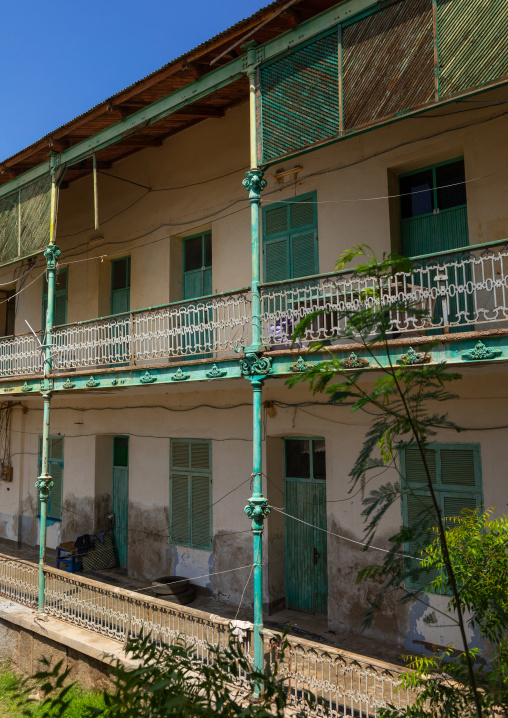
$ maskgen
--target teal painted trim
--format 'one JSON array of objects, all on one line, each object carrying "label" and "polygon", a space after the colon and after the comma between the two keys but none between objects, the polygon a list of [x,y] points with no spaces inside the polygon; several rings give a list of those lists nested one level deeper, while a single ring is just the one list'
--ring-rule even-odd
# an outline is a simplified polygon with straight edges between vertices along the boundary
[{"label": "teal painted trim", "polygon": [[[46,389],[53,393],[60,392],[72,393],[98,389],[118,389],[144,385],[151,383],[178,386],[183,382],[174,379],[179,370],[185,370],[185,383],[200,382],[222,382],[243,377],[238,358],[222,360],[212,358],[194,364],[189,360],[182,360],[181,365],[173,364],[166,366],[112,369],[100,371],[95,368],[88,373],[54,376],[45,382],[41,376],[0,381],[0,396],[16,396],[23,398],[26,394],[39,395]],[[479,336],[463,339],[457,333],[452,341],[445,341],[430,349],[431,363],[447,361],[450,365],[473,365],[478,362],[500,363],[508,361],[508,335],[494,336]],[[325,354],[304,353],[305,361],[300,354],[271,355],[264,358],[271,360],[271,369],[266,373],[270,376],[288,376],[327,358]],[[439,340],[439,336],[430,336],[427,342],[408,338],[405,343],[389,347],[392,366],[397,365],[397,360],[411,348],[422,352],[432,341]],[[361,371],[377,371],[376,360],[383,366],[388,366],[384,349],[376,347],[373,351],[375,359]],[[471,359],[464,356],[471,352],[472,357],[480,339],[487,349],[491,349],[494,356]],[[335,346],[328,349],[342,362],[350,358],[351,347],[342,350]],[[353,350],[358,359],[370,360],[367,353],[359,347]],[[73,378],[69,388],[69,376]],[[148,372],[150,382],[145,378]]]},{"label": "teal painted trim", "polygon": [[[0,381],[0,396],[16,396],[23,398],[26,394],[39,395],[48,387],[52,393],[62,392],[71,393],[98,389],[117,389],[146,385],[146,375],[148,371],[151,383],[178,386],[183,382],[174,379],[180,368],[185,370],[186,384],[194,382],[222,382],[243,377],[238,358],[222,360],[212,358],[195,364],[183,359],[181,365],[173,364],[167,366],[112,369],[101,372],[95,368],[88,373],[72,374],[72,387],[68,388],[69,377],[65,375],[53,377],[45,382],[41,376]],[[507,362],[508,358],[508,335],[494,336],[479,336],[463,339],[456,333],[453,340],[440,343],[430,349],[431,363],[447,361],[452,366]],[[269,376],[288,376],[327,358],[325,354],[304,353],[305,362],[300,354],[273,355],[264,357],[272,362]],[[439,340],[439,336],[430,336],[426,345],[423,341],[408,338],[405,343],[390,347],[390,355],[393,366],[397,365],[397,360],[411,348],[420,351],[434,340]],[[377,371],[376,360],[383,366],[388,366],[384,349],[376,347],[373,351],[375,359],[361,371]],[[496,356],[471,359],[463,356],[474,351],[479,340]],[[351,347],[343,350],[337,347],[330,347],[329,351],[341,361],[347,360],[351,353]],[[358,358],[369,360],[367,353],[359,347],[353,350]]]}]

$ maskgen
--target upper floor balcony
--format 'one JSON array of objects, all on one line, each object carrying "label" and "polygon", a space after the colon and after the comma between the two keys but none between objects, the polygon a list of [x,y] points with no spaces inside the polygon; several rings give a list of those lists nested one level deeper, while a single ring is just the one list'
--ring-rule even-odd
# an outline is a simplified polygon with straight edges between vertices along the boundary
[{"label": "upper floor balcony", "polygon": [[[367,301],[380,301],[390,313],[391,323],[389,339],[427,337],[431,340],[442,335],[508,327],[508,242],[472,246],[462,251],[443,252],[415,259],[412,272],[394,274],[382,288],[380,298],[369,289],[375,289],[373,281],[356,277],[351,271],[333,274],[326,274],[261,285],[261,320],[262,339],[267,351],[291,349],[294,330],[299,321],[311,312],[322,310],[306,329],[296,348],[303,349],[318,340],[334,340],[346,327],[347,313],[360,308]],[[215,360],[222,357],[234,357],[251,343],[252,318],[250,288],[240,290],[56,327],[52,333],[53,371],[57,373],[153,365],[196,359]],[[0,377],[43,375],[43,336],[39,333],[18,336],[0,341]],[[393,306],[402,302],[414,307],[403,311]]]}]

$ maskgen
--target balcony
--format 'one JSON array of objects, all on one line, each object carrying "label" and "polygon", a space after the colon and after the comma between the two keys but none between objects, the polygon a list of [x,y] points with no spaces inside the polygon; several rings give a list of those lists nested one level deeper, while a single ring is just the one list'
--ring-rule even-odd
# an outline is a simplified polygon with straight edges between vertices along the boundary
[{"label": "balcony", "polygon": [[[310,312],[324,310],[306,327],[304,335],[299,341],[299,346],[305,346],[320,340],[332,340],[346,329],[348,313],[379,302],[390,312],[391,326],[388,338],[429,336],[489,329],[508,328],[508,243],[497,243],[471,247],[464,250],[415,258],[412,273],[395,273],[381,289],[381,298],[373,279],[358,278],[350,271],[262,285],[261,292],[263,342],[270,350],[290,349],[295,326]],[[400,309],[401,303],[408,304],[409,308]]]},{"label": "balcony", "polygon": [[[250,301],[248,288],[232,292],[113,316],[59,326],[52,332],[53,354],[53,370],[59,372],[80,369],[159,364],[175,360],[232,356],[235,350],[250,343]],[[36,375],[43,373],[43,357],[39,341],[43,341],[42,333],[22,335],[0,341],[0,377]]]}]

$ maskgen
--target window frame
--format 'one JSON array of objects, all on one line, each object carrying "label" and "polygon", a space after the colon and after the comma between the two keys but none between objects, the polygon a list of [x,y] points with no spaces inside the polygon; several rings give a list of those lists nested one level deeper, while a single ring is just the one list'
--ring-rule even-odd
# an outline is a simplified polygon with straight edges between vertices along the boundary
[{"label": "window frame", "polygon": [[[408,172],[401,173],[397,177],[398,192],[401,192],[400,184],[401,180],[420,173],[431,170],[433,178],[432,187],[432,198],[433,210],[432,212],[405,218],[402,217],[402,201],[399,202],[399,220],[401,223],[410,221],[415,219],[429,217],[434,215],[438,209],[438,192],[436,174],[436,169],[440,167],[462,161],[464,165],[464,173],[465,171],[465,157],[463,155],[446,160],[424,166]],[[468,207],[467,198],[467,180],[465,179],[464,184],[466,195],[466,203],[457,206],[452,209]],[[439,212],[445,212],[448,210],[444,209]]]},{"label": "window frame", "polygon": [[[170,544],[175,545],[186,546],[201,550],[211,551],[213,547],[213,488],[212,439],[204,439],[172,438],[170,441],[170,504],[169,508],[170,520]],[[205,544],[196,543],[193,539],[193,518],[192,491],[192,482],[193,476],[208,477],[209,523],[209,542]],[[173,536],[173,474],[187,474],[188,514],[188,519],[189,541],[183,541],[175,540]],[[208,446],[209,458],[209,469],[196,469],[191,466],[187,467],[180,467],[173,464],[173,454],[174,442],[188,442],[189,448],[193,444],[205,444]]]},{"label": "window frame", "polygon": [[[319,274],[319,245],[317,199],[317,191],[314,190],[280,202],[271,204],[262,208],[262,245],[263,267],[263,283],[278,283],[266,280],[266,246],[281,240],[287,236],[286,258],[289,276],[278,281],[298,280],[310,276],[314,276]],[[314,247],[314,271],[310,274],[299,277],[294,277],[293,263],[293,237],[312,230],[315,232]],[[292,204],[302,202],[311,198],[313,214],[313,220],[312,222],[292,230],[290,226],[290,208]],[[266,218],[267,212],[284,206],[287,210],[286,225],[284,230],[268,234],[266,227]]]},{"label": "window frame", "polygon": [[[126,255],[111,261],[110,288],[110,315],[113,316],[125,314],[130,312],[130,302],[132,285],[131,280],[131,274],[132,268],[131,255]],[[125,260],[127,260],[128,266],[127,274],[128,278],[128,285],[120,289],[113,289],[114,264]],[[129,309],[124,312],[117,313],[113,313],[113,298],[115,293],[125,292],[128,289],[129,297]]]},{"label": "window frame", "polygon": [[[440,509],[443,519],[446,520],[444,508],[444,501],[446,497],[456,497],[460,495],[473,496],[476,500],[477,507],[483,505],[483,489],[481,451],[481,444],[477,442],[433,442],[428,445],[428,450],[436,452],[436,480],[433,484],[435,495],[439,502]],[[446,450],[451,451],[455,450],[459,451],[464,449],[473,451],[475,485],[463,485],[456,483],[443,483],[441,473],[441,451]],[[406,471],[406,451],[414,446],[403,443],[399,448],[398,454],[400,473],[405,481],[401,498],[401,508],[402,524],[405,528],[409,526],[408,515],[408,503],[406,489],[409,482],[405,479]],[[411,482],[414,494],[429,498],[431,494],[425,482],[420,483]],[[418,592],[422,592],[421,584],[408,578],[405,582],[407,589]],[[404,543],[404,552],[410,555],[411,548],[409,543]],[[414,447],[414,451],[418,452],[418,448]]]},{"label": "window frame", "polygon": [[[183,236],[182,257],[182,298],[186,301],[191,301],[194,299],[201,298],[210,295],[205,293],[193,298],[185,297],[185,276],[192,273],[200,273],[202,286],[204,292],[205,278],[205,272],[209,270],[211,272],[210,279],[210,285],[213,281],[213,239],[212,230],[210,229],[204,231],[184,237]],[[186,270],[186,250],[188,241],[197,238],[201,238],[201,267],[194,270]],[[205,237],[210,234],[210,241],[212,257],[212,263],[209,265],[205,265]]]}]

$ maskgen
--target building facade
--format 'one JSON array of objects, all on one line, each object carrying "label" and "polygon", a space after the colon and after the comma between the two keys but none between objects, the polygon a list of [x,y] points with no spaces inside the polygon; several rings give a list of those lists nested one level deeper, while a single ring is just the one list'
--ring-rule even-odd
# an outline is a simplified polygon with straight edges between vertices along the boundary
[{"label": "building facade", "polygon": [[[104,530],[108,513],[114,513],[118,559],[131,576],[145,580],[168,574],[186,575],[224,602],[239,603],[253,562],[251,524],[243,509],[253,489],[253,392],[245,357],[262,362],[262,488],[271,510],[263,535],[263,607],[267,615],[283,607],[327,617],[330,631],[360,632],[368,584],[355,585],[358,571],[377,557],[363,550],[362,496],[349,493],[349,474],[373,417],[310,394],[308,386],[287,387],[286,379],[317,359],[307,348],[316,339],[333,338],[341,324],[340,309],[355,297],[351,277],[335,273],[336,258],[351,246],[366,243],[378,254],[395,251],[416,259],[415,274],[396,281],[396,292],[419,298],[431,314],[427,324],[407,316],[395,316],[390,349],[394,360],[435,340],[430,361],[446,361],[463,373],[448,414],[464,431],[439,430],[433,449],[437,487],[445,516],[482,504],[502,513],[508,501],[506,436],[508,225],[508,148],[505,117],[508,57],[502,48],[494,62],[476,36],[500,43],[507,14],[492,0],[474,4],[461,0],[401,0],[391,3],[350,0],[317,3],[301,0],[289,11],[279,1],[3,163],[0,209],[3,227],[0,361],[4,464],[12,467],[12,480],[0,480],[0,537],[35,546],[39,537],[39,505],[35,484],[41,460],[42,389],[51,390],[49,471],[54,481],[48,508],[48,546]],[[452,629],[429,626],[424,617],[447,602],[443,596],[429,596],[430,607],[387,602],[371,628],[371,635],[414,651],[457,641]],[[59,189],[56,242],[61,252],[57,265],[51,373],[45,377],[41,348],[47,303],[46,262],[40,252],[37,222],[50,205],[46,179],[52,166]],[[250,169],[262,169],[259,253],[253,252],[252,202],[242,181]],[[385,514],[374,543],[385,550],[401,522],[411,523],[412,506],[399,505]],[[293,346],[291,335],[300,318],[320,307],[330,309],[308,329],[306,338]],[[341,342],[331,349],[342,361],[361,354],[358,345]],[[398,460],[407,477],[415,467],[402,448]],[[396,480],[397,470],[389,470],[377,482]],[[243,600],[253,602],[250,582]],[[36,188],[25,202],[23,188]]]}]

